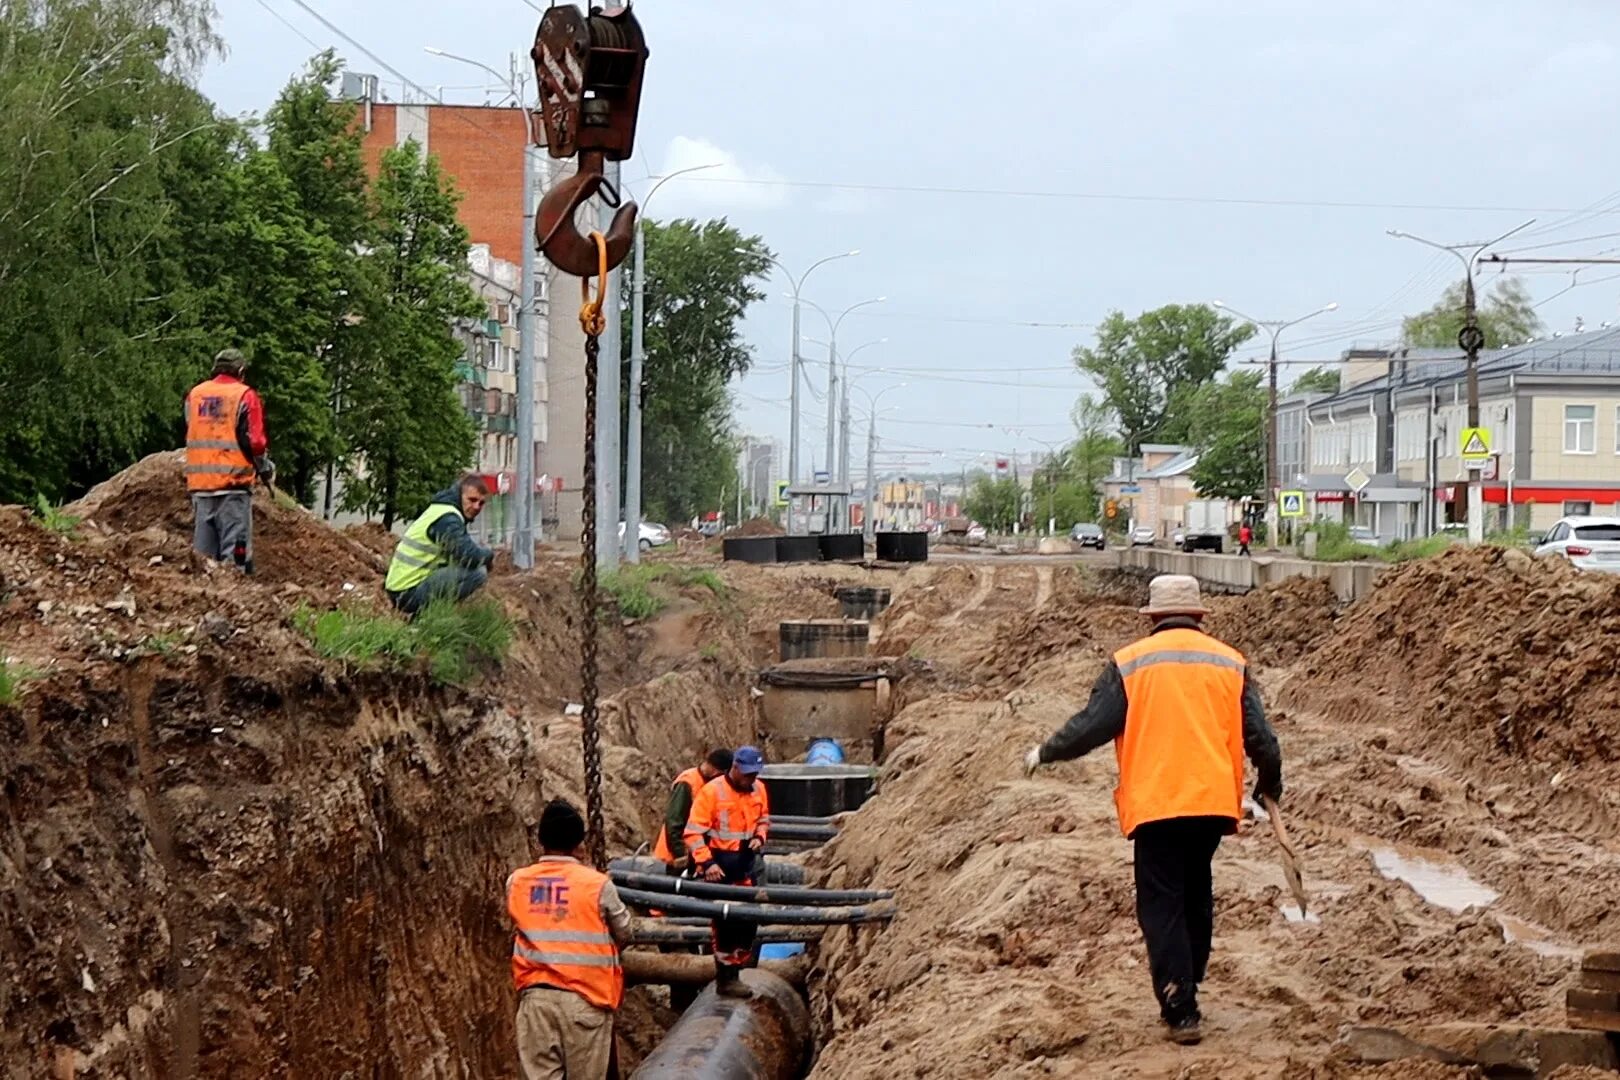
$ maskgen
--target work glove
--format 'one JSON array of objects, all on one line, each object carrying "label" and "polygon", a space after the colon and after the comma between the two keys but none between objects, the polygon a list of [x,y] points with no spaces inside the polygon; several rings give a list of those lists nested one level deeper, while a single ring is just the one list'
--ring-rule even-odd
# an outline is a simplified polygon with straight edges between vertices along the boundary
[{"label": "work glove", "polygon": [[724,881],[724,872],[718,864],[712,862],[705,866],[702,870],[701,876],[707,881],[718,883]]},{"label": "work glove", "polygon": [[1023,770],[1026,778],[1032,777],[1038,767],[1043,764],[1041,756],[1042,744],[1038,744],[1029,751],[1023,760]]},{"label": "work glove", "polygon": [[266,454],[256,458],[254,464],[256,474],[260,481],[267,486],[273,485],[276,474],[276,470],[273,460]]},{"label": "work glove", "polygon": [[1280,777],[1274,779],[1268,784],[1267,778],[1261,777],[1257,782],[1253,794],[1253,799],[1258,805],[1264,806],[1264,799],[1267,795],[1274,801],[1280,804],[1283,792],[1282,783]]}]

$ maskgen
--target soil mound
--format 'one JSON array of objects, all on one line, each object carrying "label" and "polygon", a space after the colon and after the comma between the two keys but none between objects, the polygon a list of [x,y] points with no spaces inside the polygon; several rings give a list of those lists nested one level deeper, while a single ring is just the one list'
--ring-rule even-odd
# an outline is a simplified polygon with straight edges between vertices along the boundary
[{"label": "soil mound", "polygon": [[1243,652],[1252,661],[1278,666],[1292,664],[1323,640],[1333,629],[1341,604],[1326,578],[1291,578],[1238,597],[1216,597],[1209,602],[1213,612],[1206,623],[1210,633]]},{"label": "soil mound", "polygon": [[785,531],[781,526],[766,518],[755,517],[744,521],[738,525],[725,531],[725,536],[742,538],[780,536],[785,535]]}]

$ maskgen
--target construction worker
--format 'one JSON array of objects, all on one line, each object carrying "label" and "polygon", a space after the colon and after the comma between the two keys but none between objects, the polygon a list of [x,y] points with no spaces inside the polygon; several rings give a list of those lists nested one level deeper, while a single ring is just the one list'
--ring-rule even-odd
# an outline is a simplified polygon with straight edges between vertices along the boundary
[{"label": "construction worker", "polygon": [[[753,746],[741,746],[734,752],[729,770],[706,784],[696,795],[684,832],[694,871],[705,880],[738,885],[754,885],[756,864],[762,860],[770,823],[766,786],[758,777],[764,766],[763,753]],[[719,918],[712,924],[717,993],[745,998],[750,991],[740,982],[740,971],[754,962],[755,924]]]},{"label": "construction worker", "polygon": [[256,392],[244,383],[247,360],[242,352],[229,347],[215,354],[212,377],[192,388],[185,397],[186,441],[184,473],[194,512],[194,549],[208,559],[231,563],[251,573],[252,489],[256,479],[270,485],[276,472],[269,456],[262,402]]},{"label": "construction worker", "polygon": [[1153,988],[1171,1040],[1188,1045],[1201,1039],[1197,989],[1206,972],[1211,945],[1214,909],[1211,862],[1222,836],[1233,833],[1242,814],[1243,752],[1258,770],[1256,796],[1282,797],[1280,749],[1241,653],[1203,632],[1200,621],[1207,613],[1195,577],[1166,574],[1151,580],[1148,605],[1140,610],[1153,621],[1150,635],[1118,651],[1097,679],[1086,707],[1024,758],[1025,774],[1031,776],[1040,765],[1077,758],[1113,739],[1120,771],[1115,801],[1123,834],[1133,841],[1137,913],[1148,952]]},{"label": "construction worker", "polygon": [[635,923],[608,877],[582,863],[586,826],[577,808],[559,798],[544,807],[537,831],[543,854],[538,862],[511,873],[506,885],[507,909],[514,927],[512,966],[514,983],[519,995],[515,1032],[522,1080],[602,1080],[608,1075],[613,1049],[613,1015],[622,1001],[624,981],[617,948],[631,939]]},{"label": "construction worker", "polygon": [[466,526],[477,518],[490,493],[481,476],[466,474],[451,487],[437,494],[423,513],[413,521],[397,545],[385,581],[385,590],[396,608],[412,618],[434,600],[445,598],[464,600],[484,584],[494,560],[494,552],[473,541]]},{"label": "construction worker", "polygon": [[685,839],[685,828],[697,796],[704,786],[729,771],[733,762],[732,750],[725,748],[715,748],[697,766],[684,770],[673,781],[667,801],[663,824],[653,847],[653,855],[663,861],[671,875],[677,875],[690,868],[691,862]]}]

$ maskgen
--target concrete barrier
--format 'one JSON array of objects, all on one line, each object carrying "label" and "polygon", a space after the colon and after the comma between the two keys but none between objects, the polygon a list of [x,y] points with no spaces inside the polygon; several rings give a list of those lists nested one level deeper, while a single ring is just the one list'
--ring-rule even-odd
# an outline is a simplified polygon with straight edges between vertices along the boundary
[{"label": "concrete barrier", "polygon": [[1143,548],[1119,550],[1120,569],[1151,575],[1164,574],[1186,574],[1198,578],[1203,587],[1210,592],[1231,594],[1242,593],[1292,577],[1327,578],[1339,599],[1348,602],[1364,597],[1387,566],[1376,563],[1334,563],[1260,554],[1251,557],[1182,552]]}]

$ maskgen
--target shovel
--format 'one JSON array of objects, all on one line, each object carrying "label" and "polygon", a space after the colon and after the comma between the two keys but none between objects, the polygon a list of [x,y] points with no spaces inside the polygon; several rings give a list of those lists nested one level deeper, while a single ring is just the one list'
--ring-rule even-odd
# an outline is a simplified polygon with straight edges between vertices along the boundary
[{"label": "shovel", "polygon": [[1271,822],[1282,853],[1281,864],[1288,884],[1299,906],[1301,918],[1306,916],[1308,909],[1308,902],[1299,866],[1298,855],[1289,839],[1278,806],[1270,796],[1262,796],[1262,800]]}]

